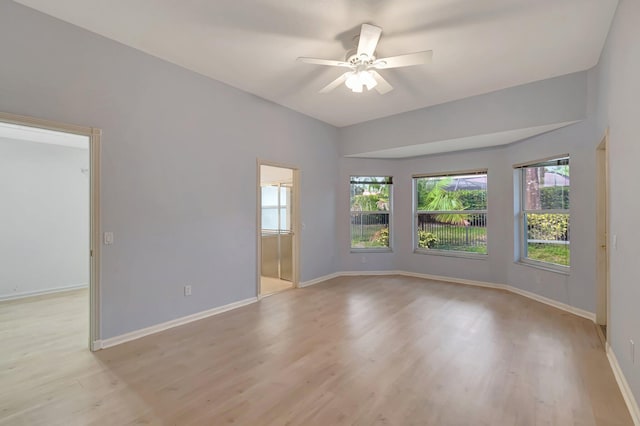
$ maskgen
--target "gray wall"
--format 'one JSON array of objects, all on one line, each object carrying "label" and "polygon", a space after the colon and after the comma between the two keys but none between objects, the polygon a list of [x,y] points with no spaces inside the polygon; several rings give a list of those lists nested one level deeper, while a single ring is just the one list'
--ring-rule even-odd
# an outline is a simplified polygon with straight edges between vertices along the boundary
[{"label": "gray wall", "polygon": [[392,116],[339,129],[340,147],[341,154],[350,155],[485,134],[542,126],[551,124],[581,120],[586,117],[588,72],[579,72],[568,75],[523,85]]},{"label": "gray wall", "polygon": [[[599,65],[598,125],[601,132],[608,126],[610,130],[609,156],[610,166],[610,207],[609,230],[611,297],[611,321],[608,328],[610,342],[637,401],[640,397],[640,352],[637,347],[635,365],[630,354],[629,339],[640,345],[640,310],[637,305],[640,300],[640,286],[638,282],[638,244],[640,240],[638,183],[637,178],[640,161],[640,104],[637,99],[640,92],[640,4],[637,0],[621,0]],[[617,236],[617,249],[612,243],[613,234]]]},{"label": "gray wall", "polygon": [[[301,237],[301,279],[305,281],[334,272],[335,190],[337,171],[336,129],[328,125],[11,2],[0,0],[0,110],[8,112],[102,128],[102,231],[114,231],[115,243],[102,249],[102,338],[107,338],[197,312],[256,296],[256,158],[294,165],[301,169],[301,214],[305,227]],[[193,285],[193,297],[183,297],[183,285]]]},{"label": "gray wall", "polygon": [[89,154],[88,150],[25,141],[0,138],[0,299],[47,292],[68,287],[86,286],[88,282],[89,266],[89,176],[81,171],[89,168]]}]

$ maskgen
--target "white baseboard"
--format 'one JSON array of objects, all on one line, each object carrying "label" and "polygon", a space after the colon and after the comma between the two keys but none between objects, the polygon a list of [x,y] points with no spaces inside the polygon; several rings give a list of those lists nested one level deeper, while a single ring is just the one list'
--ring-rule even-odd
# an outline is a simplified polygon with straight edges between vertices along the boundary
[{"label": "white baseboard", "polygon": [[509,290],[509,286],[504,284],[500,284],[480,281],[456,278],[427,274],[417,273],[405,271],[395,271],[394,274],[412,277],[427,279],[435,281],[441,281],[474,286],[497,289]]},{"label": "white baseboard", "polygon": [[302,288],[314,285],[340,276],[339,272],[326,275],[308,281],[300,282],[299,283],[297,287]]},{"label": "white baseboard", "polygon": [[175,327],[215,315],[257,302],[257,297],[246,299],[208,310],[200,312],[148,327],[143,329],[137,330],[110,338],[95,342],[96,349],[94,350],[107,348],[169,329]]},{"label": "white baseboard", "polygon": [[68,286],[33,291],[18,293],[4,295],[0,295],[0,302],[5,301],[31,297],[63,292],[81,289],[88,288],[88,283],[83,283],[85,284],[80,284]]},{"label": "white baseboard", "polygon": [[596,319],[596,314],[567,304],[562,303],[546,297],[538,295],[534,293],[523,290],[516,287],[508,286],[509,287],[507,290],[513,293],[518,294],[523,296],[540,302],[576,315],[587,319],[595,323]]},{"label": "white baseboard", "polygon": [[635,426],[640,426],[640,410],[635,398],[618,362],[614,352],[608,342],[606,344],[606,353],[615,377],[633,421]]},{"label": "white baseboard", "polygon": [[394,275],[398,275],[402,273],[395,271],[341,271],[343,272],[338,272],[319,277],[308,281],[300,282],[298,286],[299,288],[303,288],[324,282],[334,278],[345,276],[375,276]]},{"label": "white baseboard", "polygon": [[398,275],[402,275],[401,271],[378,270],[372,271],[344,271],[337,273],[337,276],[383,276]]},{"label": "white baseboard", "polygon": [[503,290],[526,297],[539,302],[590,320],[595,322],[596,317],[594,313],[535,294],[510,285],[443,276],[396,270],[397,271],[344,271],[318,278],[307,283],[317,284],[325,280],[341,276],[380,276],[399,275],[446,282]]}]

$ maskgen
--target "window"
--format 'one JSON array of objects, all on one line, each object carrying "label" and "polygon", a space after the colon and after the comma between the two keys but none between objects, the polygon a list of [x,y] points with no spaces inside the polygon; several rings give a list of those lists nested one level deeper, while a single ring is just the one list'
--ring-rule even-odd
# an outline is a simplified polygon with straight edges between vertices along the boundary
[{"label": "window", "polygon": [[431,176],[414,176],[414,199],[415,209],[414,222],[415,250],[419,252],[428,252],[432,251],[487,254],[487,170],[472,172],[442,174]]},{"label": "window", "polygon": [[278,184],[273,185],[266,185],[261,187],[262,213],[262,231],[268,231],[291,230],[291,207],[288,202],[291,197],[292,185]]},{"label": "window", "polygon": [[351,176],[350,181],[350,225],[351,249],[384,250],[390,249],[390,221],[392,186],[392,177],[356,176]]},{"label": "window", "polygon": [[518,167],[522,186],[521,191],[521,206],[520,213],[522,234],[521,255],[521,260],[526,262],[543,263],[549,266],[562,268],[570,266],[569,209],[569,191],[570,187],[569,164],[569,156],[539,162]]}]

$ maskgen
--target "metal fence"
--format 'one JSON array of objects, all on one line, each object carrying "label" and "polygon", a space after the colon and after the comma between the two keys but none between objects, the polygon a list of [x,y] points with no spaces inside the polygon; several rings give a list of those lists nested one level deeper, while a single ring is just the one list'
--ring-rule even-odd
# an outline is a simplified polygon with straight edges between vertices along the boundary
[{"label": "metal fence", "polygon": [[377,233],[384,228],[388,228],[389,224],[389,212],[351,212],[350,228],[352,241],[361,242],[369,242],[375,239]]},{"label": "metal fence", "polygon": [[437,242],[430,248],[439,249],[447,249],[478,252],[482,252],[486,251],[486,238],[487,232],[486,213],[481,213],[457,215],[456,219],[456,223],[443,223],[444,218],[443,215],[428,213],[418,213],[418,229],[432,234],[437,238]]}]

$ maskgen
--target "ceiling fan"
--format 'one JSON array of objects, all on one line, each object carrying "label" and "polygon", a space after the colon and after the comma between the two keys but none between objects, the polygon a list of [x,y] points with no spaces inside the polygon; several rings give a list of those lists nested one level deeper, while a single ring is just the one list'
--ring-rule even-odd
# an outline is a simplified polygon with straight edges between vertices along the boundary
[{"label": "ceiling fan", "polygon": [[376,71],[382,69],[387,69],[426,64],[431,61],[433,51],[425,51],[383,58],[375,58],[375,51],[382,32],[382,28],[367,24],[362,24],[357,48],[346,53],[346,61],[331,60],[303,57],[299,57],[297,61],[313,64],[349,68],[349,70],[318,92],[324,94],[333,90],[343,83],[355,93],[362,93],[365,86],[369,90],[376,89],[379,94],[386,94],[394,88]]}]

